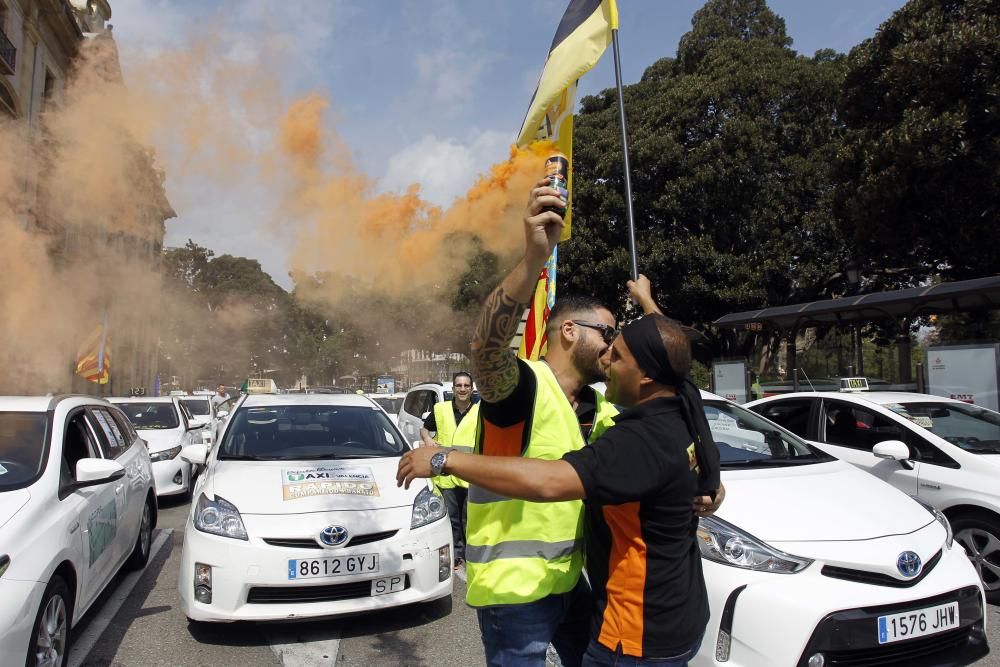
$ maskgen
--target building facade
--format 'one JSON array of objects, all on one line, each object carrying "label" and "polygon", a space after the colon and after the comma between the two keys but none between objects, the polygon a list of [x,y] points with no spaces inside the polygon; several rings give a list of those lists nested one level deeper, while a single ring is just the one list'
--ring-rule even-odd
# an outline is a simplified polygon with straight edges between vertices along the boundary
[{"label": "building facade", "polygon": [[[95,326],[105,327],[111,361],[108,385],[93,384],[75,374],[78,350],[66,341],[64,377],[43,387],[33,386],[18,390],[31,392],[62,391],[107,395],[144,391],[151,395],[157,371],[158,325],[148,313],[155,313],[161,287],[159,270],[166,220],[175,216],[163,189],[164,174],[155,166],[155,157],[149,148],[123,140],[127,177],[123,186],[131,193],[120,206],[79,207],[68,217],[65,201],[57,201],[59,165],[51,162],[60,152],[51,145],[58,141],[46,127],[47,113],[66,103],[66,92],[75,68],[100,67],[99,78],[122,80],[110,23],[112,10],[108,0],[0,0],[0,120],[15,127],[35,159],[27,160],[19,178],[15,216],[20,227],[32,233],[46,249],[54,273],[69,282],[84,276],[89,287],[85,321],[65,322],[82,345]],[[82,57],[92,47],[111,57],[87,60]],[[80,193],[80,199],[86,204],[87,193]]]}]

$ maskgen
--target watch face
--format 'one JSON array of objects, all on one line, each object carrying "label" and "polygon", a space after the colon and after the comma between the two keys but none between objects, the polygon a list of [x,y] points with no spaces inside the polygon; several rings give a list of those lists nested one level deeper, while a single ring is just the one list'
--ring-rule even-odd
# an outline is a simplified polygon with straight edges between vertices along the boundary
[{"label": "watch face", "polygon": [[432,471],[438,476],[441,472],[445,463],[446,457],[444,453],[439,452],[432,457],[431,461],[431,465]]}]

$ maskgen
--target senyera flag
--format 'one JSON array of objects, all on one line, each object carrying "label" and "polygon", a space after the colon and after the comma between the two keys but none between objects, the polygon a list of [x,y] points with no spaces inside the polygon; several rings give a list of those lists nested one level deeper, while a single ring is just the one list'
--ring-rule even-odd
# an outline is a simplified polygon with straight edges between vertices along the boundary
[{"label": "senyera flag", "polygon": [[[571,0],[558,27],[536,89],[518,136],[517,145],[523,147],[540,140],[550,141],[570,162],[569,185],[572,194],[572,141],[573,113],[577,80],[596,64],[612,39],[612,30],[618,29],[618,15],[615,0]],[[545,327],[549,312],[555,301],[557,251],[554,250],[539,278],[526,320],[519,347],[519,356],[526,359],[538,359],[546,350]],[[571,201],[566,213],[561,240],[567,240],[571,233]]]},{"label": "senyera flag", "polygon": [[76,370],[76,374],[91,382],[99,384],[107,384],[110,377],[110,367],[111,359],[108,333],[107,328],[107,317],[104,321],[96,327],[78,349]]}]

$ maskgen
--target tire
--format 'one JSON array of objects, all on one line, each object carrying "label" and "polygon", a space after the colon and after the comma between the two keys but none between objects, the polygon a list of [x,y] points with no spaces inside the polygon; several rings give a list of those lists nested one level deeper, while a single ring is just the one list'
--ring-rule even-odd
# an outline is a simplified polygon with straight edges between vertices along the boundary
[{"label": "tire", "polygon": [[72,615],[72,596],[64,580],[58,576],[54,576],[46,587],[35,619],[25,663],[26,667],[65,667],[68,661],[70,634],[70,626]]},{"label": "tire", "polygon": [[1000,604],[1000,519],[984,513],[958,515],[951,523],[956,542],[962,545],[982,581],[987,601],[992,604]]},{"label": "tire", "polygon": [[137,570],[143,568],[147,563],[149,558],[151,546],[152,521],[152,510],[150,501],[148,497],[144,503],[137,538],[132,551],[126,563],[126,568],[132,570]]}]

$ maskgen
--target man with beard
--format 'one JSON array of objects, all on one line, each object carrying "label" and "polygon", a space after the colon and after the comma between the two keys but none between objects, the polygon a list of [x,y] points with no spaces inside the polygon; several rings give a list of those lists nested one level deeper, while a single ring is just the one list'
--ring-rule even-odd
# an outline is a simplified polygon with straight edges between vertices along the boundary
[{"label": "man with beard", "polygon": [[[579,297],[561,298],[551,310],[546,329],[548,352],[541,362],[518,360],[509,347],[541,269],[560,236],[563,220],[554,210],[564,208],[567,202],[544,179],[532,190],[524,220],[525,255],[487,299],[471,343],[473,367],[481,397],[478,452],[487,457],[510,457],[556,461],[602,435],[618,410],[588,385],[606,378],[600,359],[616,336],[616,320],[609,309],[594,299]],[[482,485],[469,484],[466,546],[467,602],[476,609],[488,666],[544,666],[547,647],[551,641],[565,666],[579,665],[588,642],[589,587],[581,575],[582,563],[583,503],[577,499],[543,504],[519,500],[487,491]],[[430,475],[440,475],[447,456],[441,455],[431,462]],[[655,303],[640,303],[647,312],[655,312]]]}]

